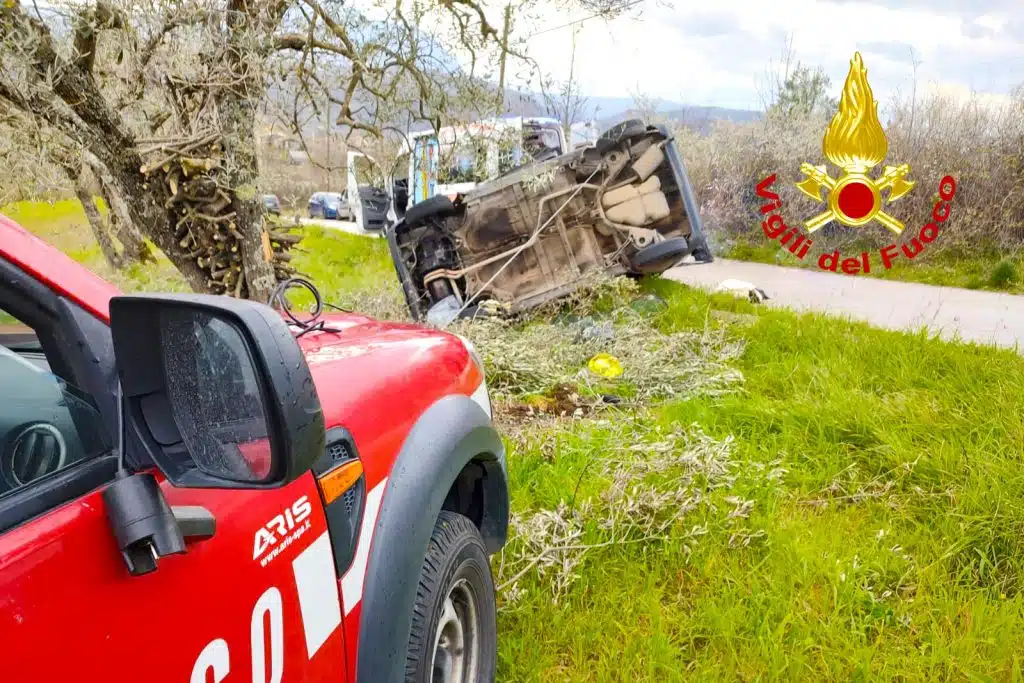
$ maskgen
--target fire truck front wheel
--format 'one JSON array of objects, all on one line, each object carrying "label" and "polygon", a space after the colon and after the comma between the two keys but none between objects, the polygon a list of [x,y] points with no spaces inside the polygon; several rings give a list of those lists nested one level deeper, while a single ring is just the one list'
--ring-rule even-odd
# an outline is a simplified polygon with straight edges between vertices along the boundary
[{"label": "fire truck front wheel", "polygon": [[466,516],[442,510],[434,528],[419,579],[407,657],[406,683],[491,683],[495,678],[497,647],[495,591],[485,546],[477,528]]}]

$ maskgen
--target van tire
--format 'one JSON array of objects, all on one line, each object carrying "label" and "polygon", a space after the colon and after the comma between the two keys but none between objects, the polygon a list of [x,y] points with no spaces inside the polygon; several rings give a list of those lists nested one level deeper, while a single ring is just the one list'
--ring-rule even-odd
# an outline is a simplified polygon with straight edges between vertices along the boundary
[{"label": "van tire", "polygon": [[405,224],[410,228],[415,227],[425,222],[430,217],[442,218],[454,215],[456,212],[453,202],[446,195],[436,195],[416,204],[407,210],[405,216]]},{"label": "van tire", "polygon": [[647,133],[647,126],[641,119],[628,119],[617,124],[602,133],[596,142],[596,146],[600,154],[604,154],[621,141],[629,138],[641,136]]},{"label": "van tire", "polygon": [[668,269],[688,254],[691,250],[685,237],[675,237],[650,245],[639,250],[629,258],[631,272],[640,275],[661,273]]},{"label": "van tire", "polygon": [[429,683],[436,679],[435,670],[462,664],[468,676],[456,680],[471,683],[489,683],[495,680],[497,653],[496,598],[485,544],[476,526],[466,516],[443,510],[435,523],[421,571],[413,611],[413,620],[407,651],[405,683]]}]

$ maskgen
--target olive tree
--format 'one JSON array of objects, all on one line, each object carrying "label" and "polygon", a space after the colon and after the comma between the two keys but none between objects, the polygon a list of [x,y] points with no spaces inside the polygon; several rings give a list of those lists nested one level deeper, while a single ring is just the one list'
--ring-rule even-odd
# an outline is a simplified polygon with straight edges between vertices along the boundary
[{"label": "olive tree", "polygon": [[110,208],[109,216],[118,223],[118,240],[128,249],[133,235],[146,236],[163,251],[193,289],[266,300],[276,281],[290,273],[288,248],[298,239],[268,223],[262,212],[255,126],[263,105],[286,90],[294,111],[293,124],[301,129],[300,114],[328,99],[337,107],[336,124],[362,136],[378,137],[397,120],[393,110],[404,106],[416,118],[438,118],[446,105],[445,73],[422,48],[439,43],[419,28],[428,20],[457,38],[446,46],[449,63],[458,51],[481,49],[497,35],[473,0],[397,1],[358,10],[339,0],[61,0],[45,5],[4,0],[0,4],[0,107],[12,114],[3,123],[22,133],[31,128],[44,132],[47,158],[65,170],[74,185],[87,170]]}]

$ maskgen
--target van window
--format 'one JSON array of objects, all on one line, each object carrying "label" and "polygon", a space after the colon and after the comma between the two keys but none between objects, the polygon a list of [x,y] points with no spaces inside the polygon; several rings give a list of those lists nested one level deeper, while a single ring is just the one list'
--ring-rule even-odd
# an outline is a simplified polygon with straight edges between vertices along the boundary
[{"label": "van window", "polygon": [[524,160],[522,140],[522,136],[520,130],[512,129],[503,132],[498,141],[498,170],[499,174],[504,174],[508,172],[522,164]]},{"label": "van window", "polygon": [[440,166],[438,174],[438,182],[446,184],[478,182],[487,181],[487,156],[488,150],[487,140],[479,136],[470,136],[466,135],[451,145],[444,145]]}]

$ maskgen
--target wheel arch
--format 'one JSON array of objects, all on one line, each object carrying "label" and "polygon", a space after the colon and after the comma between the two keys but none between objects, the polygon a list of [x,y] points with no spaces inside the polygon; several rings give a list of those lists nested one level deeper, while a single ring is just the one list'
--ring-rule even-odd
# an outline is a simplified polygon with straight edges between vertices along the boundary
[{"label": "wheel arch", "polygon": [[443,509],[470,512],[491,554],[503,546],[507,535],[509,497],[502,442],[485,411],[468,396],[450,395],[438,400],[421,415],[406,438],[393,465],[376,522],[366,570],[357,647],[357,681],[403,681],[413,608],[420,572],[435,521]]},{"label": "wheel arch", "polygon": [[507,536],[509,493],[501,463],[487,453],[478,453],[465,464],[450,487],[441,509],[458,513],[470,519],[480,532],[489,555],[494,554],[504,546]]}]

